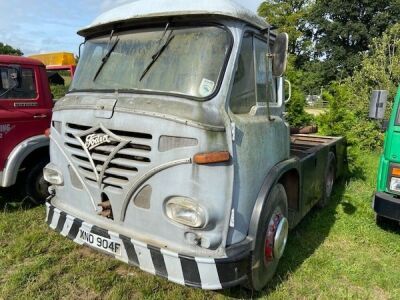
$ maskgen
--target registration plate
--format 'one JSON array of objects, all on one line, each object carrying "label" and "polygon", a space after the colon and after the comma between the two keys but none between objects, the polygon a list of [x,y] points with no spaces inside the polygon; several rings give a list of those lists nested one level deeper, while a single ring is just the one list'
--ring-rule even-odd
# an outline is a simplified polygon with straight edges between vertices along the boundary
[{"label": "registration plate", "polygon": [[105,238],[103,237],[90,232],[88,232],[80,228],[79,233],[79,239],[83,241],[86,244],[93,247],[112,254],[120,256],[121,254],[121,244],[111,239]]}]

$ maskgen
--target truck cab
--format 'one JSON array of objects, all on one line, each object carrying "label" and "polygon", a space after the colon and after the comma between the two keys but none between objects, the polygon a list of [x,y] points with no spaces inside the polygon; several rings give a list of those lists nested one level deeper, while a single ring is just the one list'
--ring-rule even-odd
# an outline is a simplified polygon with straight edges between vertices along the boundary
[{"label": "truck cab", "polygon": [[[42,174],[43,167],[49,162],[48,148],[50,140],[43,134],[50,125],[53,103],[44,65],[37,60],[21,57],[0,55],[0,187],[9,187],[15,184],[20,176],[24,177],[22,181],[26,193],[37,201],[43,201],[47,194],[47,184],[44,180]],[[22,169],[26,171],[21,173]]]},{"label": "truck cab", "polygon": [[[376,221],[378,225],[383,225],[388,219],[400,222],[400,155],[399,151],[400,147],[400,88],[393,103],[393,108],[391,116],[386,128],[386,134],[383,152],[380,159],[377,182],[377,189],[373,199],[373,208],[376,214]],[[384,118],[387,94],[387,91],[377,91],[372,98],[370,116],[381,121]]]},{"label": "truck cab", "polygon": [[138,1],[107,12],[79,32],[86,40],[69,93],[55,105],[51,133],[51,162],[43,171],[53,190],[53,197],[47,205],[47,222],[52,229],[82,245],[86,245],[177,283],[205,289],[220,289],[243,283],[256,290],[262,289],[273,275],[285,248],[289,227],[294,227],[316,203],[325,204],[331,193],[333,182],[341,172],[345,146],[341,138],[290,135],[289,127],[285,120],[284,72],[287,53],[287,34],[275,34],[264,20],[232,1]]}]

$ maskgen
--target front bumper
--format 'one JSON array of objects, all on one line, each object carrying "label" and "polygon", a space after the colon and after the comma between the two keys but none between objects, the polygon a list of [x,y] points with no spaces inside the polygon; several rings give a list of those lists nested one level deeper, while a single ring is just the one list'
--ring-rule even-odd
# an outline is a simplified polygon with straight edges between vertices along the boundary
[{"label": "front bumper", "polygon": [[396,198],[392,195],[387,193],[382,192],[378,192],[374,195],[373,204],[373,208],[376,213],[381,216],[394,220],[400,221],[400,199]]},{"label": "front bumper", "polygon": [[234,286],[244,282],[250,269],[249,262],[249,253],[247,252],[235,257],[221,258],[197,257],[191,257],[149,245],[117,233],[87,223],[60,210],[49,203],[46,203],[46,221],[49,226],[56,231],[83,246],[84,242],[78,237],[78,233],[81,228],[87,231],[118,242],[122,245],[121,255],[114,255],[115,258],[131,265],[136,266],[143,270],[152,274],[161,276],[173,282],[183,285],[210,290],[215,290],[222,289]]}]

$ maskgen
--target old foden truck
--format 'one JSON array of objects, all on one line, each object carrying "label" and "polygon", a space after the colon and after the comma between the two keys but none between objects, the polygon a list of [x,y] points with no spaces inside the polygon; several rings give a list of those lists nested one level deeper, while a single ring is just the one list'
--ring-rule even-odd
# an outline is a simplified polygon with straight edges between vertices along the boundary
[{"label": "old foden truck", "polygon": [[286,34],[276,35],[265,21],[231,1],[163,1],[134,2],[102,14],[88,27],[79,32],[86,40],[70,92],[55,105],[51,131],[51,163],[44,169],[45,177],[53,187],[53,197],[47,205],[47,221],[50,227],[78,243],[86,245],[174,282],[204,289],[219,289],[242,284],[256,290],[262,289],[275,272],[279,260],[283,254],[289,232],[315,204],[325,205],[330,195],[334,180],[342,172],[345,149],[344,141],[340,138],[295,135],[291,136],[284,115],[285,108],[283,71],[285,67],[288,41]]}]

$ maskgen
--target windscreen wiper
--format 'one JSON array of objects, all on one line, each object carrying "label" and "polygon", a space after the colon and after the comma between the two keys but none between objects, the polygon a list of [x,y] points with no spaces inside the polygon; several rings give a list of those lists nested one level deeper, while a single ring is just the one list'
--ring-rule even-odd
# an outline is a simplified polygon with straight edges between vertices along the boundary
[{"label": "windscreen wiper", "polygon": [[[146,68],[142,74],[139,81],[143,81],[142,80],[146,75],[154,64],[166,49],[171,42],[175,37],[175,35],[173,35],[173,31],[171,31],[167,39],[163,45],[159,49],[152,57],[152,60]],[[167,24],[166,31],[168,28],[169,24]]]},{"label": "windscreen wiper", "polygon": [[[102,62],[97,71],[93,79],[93,81],[95,81],[102,70],[104,66],[107,62],[109,58],[115,49],[118,44],[120,40],[118,37],[112,46],[108,51],[104,57],[102,58]],[[110,39],[112,39],[113,32],[112,30]]]}]

